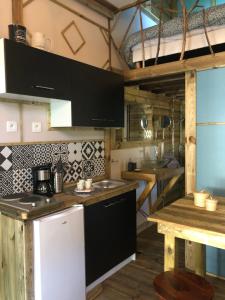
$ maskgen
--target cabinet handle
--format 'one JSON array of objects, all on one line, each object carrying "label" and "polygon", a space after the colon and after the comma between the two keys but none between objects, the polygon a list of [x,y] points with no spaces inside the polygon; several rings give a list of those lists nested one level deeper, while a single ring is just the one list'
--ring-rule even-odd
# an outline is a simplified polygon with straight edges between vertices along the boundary
[{"label": "cabinet handle", "polygon": [[126,198],[121,198],[121,199],[112,203],[106,204],[105,203],[104,207],[107,208],[114,206],[123,202],[127,200]]},{"label": "cabinet handle", "polygon": [[40,85],[35,85],[32,87],[39,89],[48,90],[52,90],[52,91],[56,89],[53,87],[44,86]]}]

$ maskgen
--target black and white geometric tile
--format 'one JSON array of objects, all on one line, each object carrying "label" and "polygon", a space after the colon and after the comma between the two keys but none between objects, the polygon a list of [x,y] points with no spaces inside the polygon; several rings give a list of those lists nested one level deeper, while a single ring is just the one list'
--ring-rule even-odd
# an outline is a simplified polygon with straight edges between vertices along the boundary
[{"label": "black and white geometric tile", "polygon": [[93,143],[91,142],[83,142],[82,145],[82,159],[85,160],[89,160],[93,158],[95,153],[95,149]]},{"label": "black and white geometric tile", "polygon": [[14,193],[13,192],[13,171],[11,170],[9,171],[4,171],[0,172],[0,195],[2,196],[10,194]]},{"label": "black and white geometric tile", "polygon": [[12,146],[12,159],[13,169],[25,169],[30,168],[34,166],[34,146],[32,145],[15,145],[17,146]]},{"label": "black and white geometric tile", "polygon": [[75,161],[72,163],[68,162],[68,166],[65,173],[64,178],[64,182],[70,182],[75,181],[82,178],[82,161],[78,162],[79,161]]},{"label": "black and white geometric tile", "polygon": [[60,157],[63,163],[67,163],[68,161],[68,144],[62,143],[64,144],[52,144],[52,161],[53,165],[54,165],[59,161]]},{"label": "black and white geometric tile", "polygon": [[38,144],[33,146],[34,148],[34,165],[37,166],[47,164],[52,162],[52,145],[50,144]]},{"label": "black and white geometric tile", "polygon": [[85,142],[80,142],[52,144],[23,145],[7,146],[0,146],[0,195],[6,195],[14,192],[15,193],[32,190],[32,175],[31,168],[34,166],[50,163],[56,164],[60,158],[61,158],[66,167],[65,169],[64,182],[70,182],[75,181],[81,178],[88,178],[105,174],[104,157],[104,141],[89,141]]},{"label": "black and white geometric tile", "polygon": [[12,169],[12,147],[10,146],[0,146],[0,171],[8,171]]},{"label": "black and white geometric tile", "polygon": [[82,143],[80,142],[76,142],[74,143],[69,143],[68,146],[68,160],[71,164],[72,163],[76,161],[78,162],[82,160]]},{"label": "black and white geometric tile", "polygon": [[94,176],[98,176],[105,175],[105,162],[104,158],[100,158],[93,160],[94,164]]},{"label": "black and white geometric tile", "polygon": [[31,191],[33,187],[32,184],[32,173],[31,168],[27,168],[29,169],[21,169],[13,170],[13,187],[14,193],[18,193]]},{"label": "black and white geometric tile", "polygon": [[94,158],[98,159],[99,158],[104,158],[104,141],[93,141],[92,144],[94,146],[95,154],[94,153]]},{"label": "black and white geometric tile", "polygon": [[83,176],[81,177],[86,178],[90,178],[95,176],[95,171],[94,164],[93,160],[84,160],[82,165],[83,171]]}]

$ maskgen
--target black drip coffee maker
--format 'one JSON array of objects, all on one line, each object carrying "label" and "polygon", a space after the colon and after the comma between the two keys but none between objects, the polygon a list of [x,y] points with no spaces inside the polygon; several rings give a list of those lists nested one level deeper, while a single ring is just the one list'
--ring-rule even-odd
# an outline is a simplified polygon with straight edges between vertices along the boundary
[{"label": "black drip coffee maker", "polygon": [[54,194],[53,181],[54,183],[53,176],[51,169],[52,165],[50,164],[46,164],[48,165],[44,165],[35,167],[32,168],[33,184],[33,193],[42,195],[51,196]]}]

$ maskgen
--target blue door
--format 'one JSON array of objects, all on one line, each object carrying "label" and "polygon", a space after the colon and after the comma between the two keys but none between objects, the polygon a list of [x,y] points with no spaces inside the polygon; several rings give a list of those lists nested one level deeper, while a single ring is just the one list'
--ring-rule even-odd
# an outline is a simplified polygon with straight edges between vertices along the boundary
[{"label": "blue door", "polygon": [[[196,176],[197,184],[197,190],[206,189],[214,195],[225,196],[225,68],[220,68],[203,71],[197,73],[197,167],[197,172]],[[225,251],[223,250],[212,247],[207,247],[206,252],[207,268],[207,272],[213,273],[220,276],[225,276]]]}]

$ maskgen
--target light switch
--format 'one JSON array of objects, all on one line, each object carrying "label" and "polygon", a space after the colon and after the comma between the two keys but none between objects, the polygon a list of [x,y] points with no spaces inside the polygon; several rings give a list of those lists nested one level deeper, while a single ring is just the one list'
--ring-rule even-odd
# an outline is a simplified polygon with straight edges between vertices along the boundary
[{"label": "light switch", "polygon": [[42,129],[41,122],[32,122],[32,132],[39,133],[37,132],[41,132]]},{"label": "light switch", "polygon": [[9,132],[17,132],[17,122],[15,121],[7,121],[6,124],[6,131]]}]

